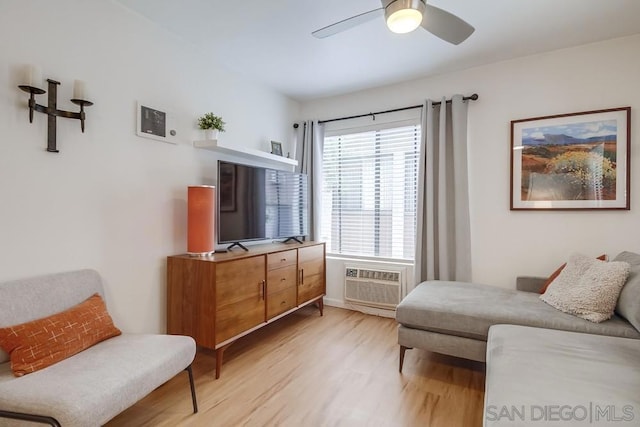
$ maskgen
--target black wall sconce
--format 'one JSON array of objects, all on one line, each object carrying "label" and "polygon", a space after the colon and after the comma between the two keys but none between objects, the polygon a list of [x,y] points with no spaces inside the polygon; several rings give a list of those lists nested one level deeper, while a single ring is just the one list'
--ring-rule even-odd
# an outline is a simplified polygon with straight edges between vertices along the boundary
[{"label": "black wall sconce", "polygon": [[57,129],[56,117],[63,117],[81,120],[81,129],[84,134],[85,127],[85,115],[84,108],[93,105],[93,103],[84,99],[84,82],[76,81],[74,88],[74,96],[70,101],[80,106],[80,112],[71,112],[57,109],[57,87],[61,83],[51,79],[47,79],[48,85],[48,106],[44,106],[36,103],[35,99],[35,95],[40,95],[47,92],[34,85],[38,83],[39,79],[33,77],[34,73],[32,67],[28,71],[29,80],[29,84],[17,86],[22,90],[30,94],[28,105],[29,107],[29,122],[33,123],[34,110],[48,115],[48,128],[47,151],[56,153],[59,152],[56,139]]}]

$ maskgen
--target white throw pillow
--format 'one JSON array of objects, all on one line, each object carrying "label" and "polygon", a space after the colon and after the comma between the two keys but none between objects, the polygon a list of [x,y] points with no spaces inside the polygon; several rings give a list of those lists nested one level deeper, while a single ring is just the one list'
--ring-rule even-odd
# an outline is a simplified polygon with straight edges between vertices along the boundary
[{"label": "white throw pillow", "polygon": [[545,293],[541,295],[540,299],[557,309],[590,321],[599,323],[612,317],[620,293],[629,275],[630,265],[625,262],[606,262],[575,253],[569,259],[566,266],[554,281],[550,284]]}]

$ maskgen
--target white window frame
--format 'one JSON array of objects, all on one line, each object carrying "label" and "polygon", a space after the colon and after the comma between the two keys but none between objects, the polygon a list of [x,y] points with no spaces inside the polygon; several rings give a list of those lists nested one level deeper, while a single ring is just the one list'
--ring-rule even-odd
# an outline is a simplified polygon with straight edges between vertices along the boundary
[{"label": "white window frame", "polygon": [[[371,131],[383,130],[407,126],[421,126],[421,109],[418,108],[399,112],[389,113],[375,117],[375,121],[371,117],[352,119],[341,121],[330,122],[325,125],[325,138]],[[367,255],[351,254],[345,254],[333,252],[328,244],[327,247],[327,256],[333,259],[351,259],[367,261],[376,261],[411,265],[415,264],[413,259],[384,257]],[[424,131],[420,128],[420,132]]]}]

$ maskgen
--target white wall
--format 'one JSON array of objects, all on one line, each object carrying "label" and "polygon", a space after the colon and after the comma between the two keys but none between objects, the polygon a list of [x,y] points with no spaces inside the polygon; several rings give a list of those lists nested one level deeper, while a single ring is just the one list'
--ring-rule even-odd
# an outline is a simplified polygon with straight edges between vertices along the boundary
[{"label": "white wall", "polygon": [[[105,278],[108,304],[118,326],[128,332],[157,332],[165,330],[166,256],[186,251],[186,186],[215,183],[217,153],[192,148],[191,140],[203,138],[194,121],[200,115],[211,110],[227,121],[227,132],[221,135],[227,143],[268,151],[268,140],[290,141],[293,119],[299,108],[298,104],[266,87],[240,78],[216,65],[214,53],[201,51],[111,0],[0,1],[0,207],[0,281],[79,268],[96,268]],[[46,152],[46,116],[37,112],[33,124],[28,124],[27,95],[18,89],[23,64],[36,64],[42,67],[44,77],[59,80],[58,108],[76,111],[70,101],[74,79],[84,80],[93,106],[87,109],[87,131],[82,135],[78,120],[58,119],[58,154]],[[180,124],[178,146],[135,136],[135,113],[137,100],[172,111]],[[47,104],[46,95],[39,97],[38,102]]]},{"label": "white wall", "polygon": [[[418,104],[425,98],[437,99],[457,93],[468,94],[479,93],[480,99],[469,106],[469,152],[473,281],[509,288],[515,286],[516,275],[548,275],[574,251],[596,256],[604,252],[614,256],[622,250],[640,251],[640,185],[636,185],[640,170],[639,116],[640,34],[632,37],[618,39],[502,62],[448,74],[341,96],[307,102],[302,105],[302,118],[325,119]],[[632,106],[631,133],[631,211],[534,212],[509,210],[510,120],[616,107]],[[333,282],[342,280],[340,274],[329,264],[328,278]],[[327,286],[338,289],[337,282]]]}]

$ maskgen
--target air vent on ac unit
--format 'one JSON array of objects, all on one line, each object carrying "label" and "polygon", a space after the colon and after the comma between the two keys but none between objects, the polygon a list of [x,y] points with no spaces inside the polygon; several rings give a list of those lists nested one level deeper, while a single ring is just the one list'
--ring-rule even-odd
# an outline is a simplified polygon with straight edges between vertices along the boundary
[{"label": "air vent on ac unit", "polygon": [[402,291],[403,275],[404,269],[394,270],[383,270],[375,268],[367,268],[355,266],[345,266],[345,300],[357,304],[388,309],[395,309],[401,299]]}]

